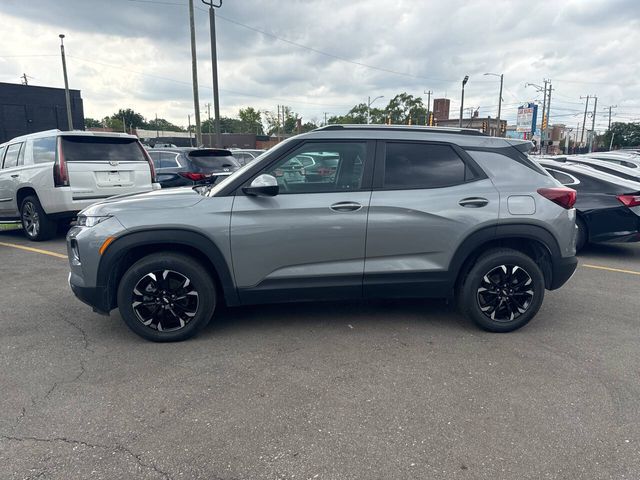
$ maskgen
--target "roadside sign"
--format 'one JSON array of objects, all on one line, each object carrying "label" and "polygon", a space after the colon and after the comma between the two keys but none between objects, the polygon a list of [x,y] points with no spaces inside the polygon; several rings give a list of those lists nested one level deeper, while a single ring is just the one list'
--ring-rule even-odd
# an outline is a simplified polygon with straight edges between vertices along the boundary
[{"label": "roadside sign", "polygon": [[537,105],[533,103],[530,103],[526,105],[518,108],[517,115],[516,127],[516,131],[519,132],[535,133],[536,120],[537,114]]}]

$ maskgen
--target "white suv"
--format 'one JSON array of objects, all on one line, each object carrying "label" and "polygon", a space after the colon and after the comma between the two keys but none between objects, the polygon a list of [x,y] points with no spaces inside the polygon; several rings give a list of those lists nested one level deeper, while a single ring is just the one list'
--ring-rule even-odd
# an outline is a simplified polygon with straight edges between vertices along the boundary
[{"label": "white suv", "polygon": [[58,223],[66,222],[84,208],[102,199],[116,195],[149,191],[160,187],[155,182],[155,172],[151,159],[136,137],[124,134],[50,130],[18,137],[0,145],[0,220],[21,220],[27,239],[38,241],[50,238],[55,234]]}]

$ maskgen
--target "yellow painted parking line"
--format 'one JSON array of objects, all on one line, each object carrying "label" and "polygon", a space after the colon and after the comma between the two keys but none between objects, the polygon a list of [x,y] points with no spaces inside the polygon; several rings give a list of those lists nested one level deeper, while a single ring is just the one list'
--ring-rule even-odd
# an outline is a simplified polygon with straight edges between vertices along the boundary
[{"label": "yellow painted parking line", "polygon": [[614,268],[602,266],[597,265],[583,264],[583,267],[595,269],[609,271],[613,272],[629,274],[634,275],[640,275],[640,271],[637,271],[621,269]]},{"label": "yellow painted parking line", "polygon": [[36,253],[52,256],[57,258],[68,259],[67,255],[62,254],[46,250],[29,247],[17,244],[8,243],[4,242],[0,242],[0,246],[2,246],[19,249],[31,252]]}]

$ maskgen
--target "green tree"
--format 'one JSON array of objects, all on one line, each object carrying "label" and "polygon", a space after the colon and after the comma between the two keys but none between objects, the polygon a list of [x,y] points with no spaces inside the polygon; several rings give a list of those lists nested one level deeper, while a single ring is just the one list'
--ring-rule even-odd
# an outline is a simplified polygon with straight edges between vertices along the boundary
[{"label": "green tree", "polygon": [[85,117],[84,121],[85,125],[85,128],[99,128],[103,126],[102,122],[99,120],[88,117]]},{"label": "green tree", "polygon": [[415,97],[405,92],[397,95],[391,99],[385,110],[392,124],[425,124],[426,114],[426,110],[421,97]]},{"label": "green tree", "polygon": [[[239,119],[228,117],[221,117],[220,123],[221,133],[243,133],[241,121]],[[201,123],[201,128],[203,133],[215,132],[215,124],[213,119],[208,119]],[[192,125],[192,131],[195,131],[195,127],[196,126]]]},{"label": "green tree", "polygon": [[[129,108],[125,109],[121,109],[109,117],[107,123],[109,127],[115,130],[122,130],[122,125],[124,120],[127,130],[127,131],[132,128],[146,128],[147,124],[143,116]],[[117,128],[113,125],[119,125],[120,128]]]},{"label": "green tree", "polygon": [[117,132],[122,132],[124,131],[123,127],[123,123],[122,119],[115,117],[104,117],[103,121],[102,123],[107,127]]},{"label": "green tree", "polygon": [[288,106],[284,106],[281,108],[279,120],[277,113],[269,111],[264,111],[265,118],[267,125],[267,135],[273,135],[279,132],[283,134],[293,134],[298,133],[297,131],[298,115]]},{"label": "green tree", "polygon": [[[333,124],[367,124],[367,107],[366,103],[361,103],[354,106],[346,115],[340,116],[334,116],[329,118],[328,123]],[[381,109],[375,108],[371,108],[369,113],[371,117],[371,123],[376,124],[380,124],[385,123],[386,117],[384,111]]]},{"label": "green tree", "polygon": [[640,123],[629,123],[615,122],[611,124],[611,128],[605,133],[603,141],[603,146],[608,149],[611,142],[611,137],[613,134],[613,147],[615,148],[636,146],[640,145]]},{"label": "green tree", "polygon": [[260,110],[257,110],[252,107],[247,107],[239,110],[238,116],[240,120],[241,124],[241,129],[242,133],[255,133],[260,135],[264,134],[264,130],[262,122],[262,116]]},{"label": "green tree", "polygon": [[156,120],[155,118],[146,123],[146,128],[150,130],[171,131],[175,132],[180,131],[185,131],[182,127],[173,124],[165,119],[159,118]]}]

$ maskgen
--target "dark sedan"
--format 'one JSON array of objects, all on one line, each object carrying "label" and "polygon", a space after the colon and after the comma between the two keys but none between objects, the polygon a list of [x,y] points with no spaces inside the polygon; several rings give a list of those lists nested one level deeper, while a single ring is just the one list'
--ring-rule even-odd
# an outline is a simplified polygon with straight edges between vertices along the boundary
[{"label": "dark sedan", "polygon": [[240,168],[238,161],[234,158],[229,150],[208,148],[204,149],[175,147],[177,148],[160,148],[147,150],[155,165],[157,181],[163,188],[194,185],[205,182],[211,182],[212,177],[226,177]]},{"label": "dark sedan", "polygon": [[579,231],[576,245],[579,250],[589,243],[616,242],[635,242],[640,241],[640,183],[617,177],[597,170],[587,165],[540,159],[539,163],[555,178],[563,184],[578,191],[575,206],[577,213],[576,223]]}]

